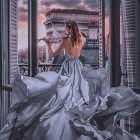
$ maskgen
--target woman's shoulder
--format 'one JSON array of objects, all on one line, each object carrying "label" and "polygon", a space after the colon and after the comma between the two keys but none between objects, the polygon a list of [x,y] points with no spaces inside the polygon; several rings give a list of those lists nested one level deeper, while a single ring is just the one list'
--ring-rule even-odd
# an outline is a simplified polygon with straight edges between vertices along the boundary
[{"label": "woman's shoulder", "polygon": [[83,44],[86,43],[86,37],[85,39],[82,35],[82,38]]},{"label": "woman's shoulder", "polygon": [[65,43],[68,42],[69,42],[69,38],[62,38],[61,41]]}]

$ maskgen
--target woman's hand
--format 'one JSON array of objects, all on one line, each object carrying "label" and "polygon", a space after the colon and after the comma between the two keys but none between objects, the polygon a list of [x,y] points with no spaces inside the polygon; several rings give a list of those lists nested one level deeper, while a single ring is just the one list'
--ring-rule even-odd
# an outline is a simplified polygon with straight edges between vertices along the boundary
[{"label": "woman's hand", "polygon": [[50,42],[45,38],[47,37],[43,37],[42,39],[45,43],[46,42],[47,45],[50,45]]}]

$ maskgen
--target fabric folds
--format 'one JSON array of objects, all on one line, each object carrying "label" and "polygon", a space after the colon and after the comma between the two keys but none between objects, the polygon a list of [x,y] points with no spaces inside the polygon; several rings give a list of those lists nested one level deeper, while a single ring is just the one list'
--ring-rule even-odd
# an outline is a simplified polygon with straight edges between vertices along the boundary
[{"label": "fabric folds", "polygon": [[124,86],[109,88],[108,67],[102,69],[94,70],[88,65],[82,66],[81,62],[79,61],[79,57],[75,58],[71,54],[66,53],[66,58],[59,72],[60,73],[50,72],[42,72],[33,77],[24,76],[19,74],[16,77],[14,82],[12,86],[13,89],[12,94],[12,102],[7,119],[7,122],[0,132],[0,140],[139,140],[139,137],[124,130],[119,127],[118,122],[120,120],[128,117],[137,113],[140,109],[140,99],[132,89]]}]

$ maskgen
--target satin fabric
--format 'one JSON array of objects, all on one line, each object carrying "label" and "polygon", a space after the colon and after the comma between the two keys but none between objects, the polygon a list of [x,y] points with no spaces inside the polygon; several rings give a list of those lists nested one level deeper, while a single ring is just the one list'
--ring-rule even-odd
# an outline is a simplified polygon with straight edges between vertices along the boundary
[{"label": "satin fabric", "polygon": [[109,88],[108,71],[109,66],[107,64],[106,68],[94,70],[88,65],[83,66],[79,60],[79,56],[76,58],[66,52],[66,58],[60,69],[59,73],[51,72],[42,72],[36,75],[35,78],[25,76],[18,74],[12,86],[13,87],[12,98],[12,102],[7,119],[7,123],[2,129],[0,133],[0,140],[140,140],[137,136],[126,131],[121,129],[117,123],[120,119],[125,118],[134,114],[140,110],[140,99],[130,88],[122,86],[111,88]]}]

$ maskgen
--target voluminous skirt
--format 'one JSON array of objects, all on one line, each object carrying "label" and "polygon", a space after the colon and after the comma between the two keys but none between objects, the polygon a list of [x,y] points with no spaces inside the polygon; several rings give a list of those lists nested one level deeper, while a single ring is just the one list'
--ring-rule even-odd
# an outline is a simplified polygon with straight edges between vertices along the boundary
[{"label": "voluminous skirt", "polygon": [[35,78],[21,75],[17,74],[14,82],[12,86],[13,87],[12,96],[12,102],[7,119],[7,123],[2,129],[0,133],[0,140],[139,140],[139,138],[135,135],[127,132],[119,127],[118,121],[122,119],[130,116],[134,114],[140,110],[140,100],[132,90],[128,87],[121,86],[112,88],[109,88],[108,79],[108,74],[106,69],[102,69],[94,70],[89,66],[82,67],[81,63],[76,60],[72,61],[65,61],[61,68],[61,73],[49,72],[42,72],[36,75]]}]

